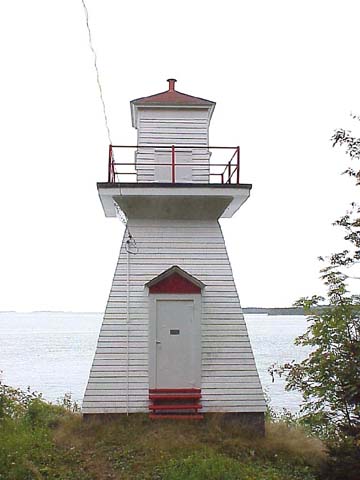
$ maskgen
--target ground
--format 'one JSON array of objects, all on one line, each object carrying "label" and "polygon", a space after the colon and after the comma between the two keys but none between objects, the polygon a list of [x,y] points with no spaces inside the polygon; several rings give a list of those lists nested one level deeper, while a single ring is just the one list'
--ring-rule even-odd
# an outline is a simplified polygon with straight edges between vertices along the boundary
[{"label": "ground", "polygon": [[233,427],[223,427],[221,415],[215,416],[210,420],[194,423],[187,421],[150,421],[146,414],[132,415],[118,419],[97,419],[93,421],[84,421],[81,414],[68,412],[62,407],[51,406],[40,401],[34,401],[21,416],[0,418],[0,480],[37,480],[48,479],[71,480],[125,480],[129,479],[142,480],[314,480],[327,456],[319,439],[309,437],[299,428],[290,427],[280,422],[266,424],[266,437],[259,438]]}]

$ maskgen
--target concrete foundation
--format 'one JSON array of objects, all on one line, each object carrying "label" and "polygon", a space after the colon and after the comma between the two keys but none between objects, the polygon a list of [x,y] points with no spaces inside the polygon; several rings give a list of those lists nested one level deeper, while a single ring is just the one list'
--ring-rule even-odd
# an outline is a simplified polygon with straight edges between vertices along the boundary
[{"label": "concrete foundation", "polygon": [[244,431],[254,436],[259,436],[261,437],[265,435],[265,417],[263,412],[227,412],[229,413],[215,414],[209,413],[205,414],[205,418],[209,418],[214,415],[220,415],[219,424],[224,427],[229,427],[233,429],[233,430],[238,428],[239,430]]},{"label": "concrete foundation", "polygon": [[[225,428],[238,429],[240,431],[248,433],[249,435],[261,437],[265,435],[265,420],[263,412],[231,412],[226,413],[204,413],[204,421],[209,423],[213,422]],[[97,421],[102,423],[115,421],[127,418],[127,414],[83,414],[83,421]],[[136,414],[129,414],[130,419],[133,415],[139,416],[140,415],[145,417],[147,414]],[[183,422],[185,420],[170,420],[173,422],[179,421]],[[154,420],[154,422],[160,422],[163,420]]]}]

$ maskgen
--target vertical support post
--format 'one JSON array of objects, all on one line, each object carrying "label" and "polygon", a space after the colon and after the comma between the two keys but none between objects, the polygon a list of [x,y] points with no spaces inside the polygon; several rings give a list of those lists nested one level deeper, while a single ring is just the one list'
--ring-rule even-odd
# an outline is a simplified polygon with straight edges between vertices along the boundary
[{"label": "vertical support post", "polygon": [[228,164],[228,179],[226,183],[229,183],[230,185],[231,181],[231,159]]},{"label": "vertical support post", "polygon": [[237,161],[237,168],[236,183],[239,184],[240,182],[240,148],[238,145],[236,149]]},{"label": "vertical support post", "polygon": [[129,415],[129,332],[130,310],[130,249],[129,251],[130,245],[130,239],[129,237],[126,243],[127,247],[127,285],[126,290],[127,288],[126,311],[126,334],[127,332],[126,341],[126,363],[127,361],[126,368],[126,414]]},{"label": "vertical support post", "polygon": [[222,185],[224,182],[224,175],[225,174],[221,173],[221,181]]},{"label": "vertical support post", "polygon": [[172,173],[172,183],[175,183],[175,147],[176,146],[172,145],[171,150],[171,155]]},{"label": "vertical support post", "polygon": [[112,163],[112,145],[109,145],[108,163],[108,183],[112,182],[111,181],[111,177]]}]

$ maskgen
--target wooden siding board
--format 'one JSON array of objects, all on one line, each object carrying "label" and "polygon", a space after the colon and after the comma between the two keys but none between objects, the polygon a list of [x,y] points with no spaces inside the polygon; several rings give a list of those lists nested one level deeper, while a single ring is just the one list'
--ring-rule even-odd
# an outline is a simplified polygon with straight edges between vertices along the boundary
[{"label": "wooden siding board", "polygon": [[[127,386],[126,380],[122,382],[115,382],[117,383],[112,382],[108,383],[104,382],[89,382],[88,392],[97,391],[104,391],[108,390],[119,391],[123,391]],[[128,384],[130,385],[129,391],[140,390],[144,393],[148,394],[149,390],[149,386],[148,383],[141,382],[137,383],[132,382]]]},{"label": "wooden siding board", "polygon": [[[94,371],[96,370],[91,369],[90,378],[100,378],[111,377],[115,378],[120,377],[126,377],[126,372],[125,370],[121,371],[117,371],[116,369],[99,371]],[[148,372],[145,370],[143,370],[139,372],[133,372],[131,376],[132,379],[136,377],[143,377],[144,381],[149,379],[148,378]]]},{"label": "wooden siding board", "polygon": [[[235,377],[241,377],[246,376],[250,374],[257,375],[257,371],[255,367],[251,369],[244,367],[229,371],[228,369],[222,370],[216,369],[210,368],[212,369],[203,369],[202,374],[202,379],[206,379],[207,382],[210,379],[214,379],[222,377],[230,378]],[[238,388],[241,388],[240,384]],[[218,393],[221,395],[221,392]]]},{"label": "wooden siding board", "polygon": [[[160,220],[148,221],[138,219],[130,222],[131,231],[138,245],[138,254],[131,257],[130,304],[130,324],[126,325],[127,297],[126,277],[127,259],[123,241],[99,337],[96,352],[85,394],[83,409],[84,413],[125,413],[127,409],[125,390],[129,388],[129,412],[148,411],[148,299],[144,284],[173,265],[178,266],[205,283],[202,310],[202,388],[204,411],[264,411],[265,403],[236,289],[221,230],[217,222],[207,221],[174,221]],[[129,348],[129,366],[127,366],[127,348]],[[202,239],[207,247],[202,248]]]},{"label": "wooden siding board", "polygon": [[[84,401],[83,405],[83,409],[88,409],[92,407],[109,408],[121,408],[126,409],[126,396],[123,401],[113,401],[109,400],[105,401],[106,400],[92,401]],[[146,400],[141,400],[135,401],[135,399],[131,399],[131,406],[145,409],[145,411],[148,411],[148,401]]]},{"label": "wooden siding board", "polygon": [[[257,376],[257,371],[250,372],[246,371],[239,371],[235,377],[233,371],[231,375],[221,376],[217,374],[212,375],[208,376],[204,375],[202,377],[202,386],[213,383],[221,383],[225,384],[230,383],[237,383],[240,389],[242,382],[252,382],[255,384],[259,385],[258,374]],[[238,378],[241,377],[241,379]]]},{"label": "wooden siding board", "polygon": [[[236,381],[232,382],[228,381],[220,382],[203,382],[202,387],[208,390],[207,395],[218,395],[217,389],[221,389],[221,391],[225,393],[229,391],[234,392],[238,392],[239,381],[236,377]],[[252,377],[248,377],[241,381],[241,389],[244,390],[250,389],[251,391],[262,392],[261,388],[257,386],[254,386],[255,381]]]}]

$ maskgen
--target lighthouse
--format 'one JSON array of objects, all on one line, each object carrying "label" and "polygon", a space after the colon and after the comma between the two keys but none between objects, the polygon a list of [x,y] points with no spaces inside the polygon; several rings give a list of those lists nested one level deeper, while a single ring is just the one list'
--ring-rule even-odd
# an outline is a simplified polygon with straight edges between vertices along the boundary
[{"label": "lighthouse", "polygon": [[105,217],[116,217],[120,214],[126,218],[126,226],[83,402],[84,416],[148,412],[151,419],[200,419],[217,412],[263,431],[265,402],[219,219],[232,217],[249,197],[252,185],[240,182],[240,147],[210,147],[209,128],[216,102],[176,91],[176,79],[168,79],[167,91],[130,101],[132,124],[137,131],[136,146],[110,146],[107,181],[96,184]]}]

